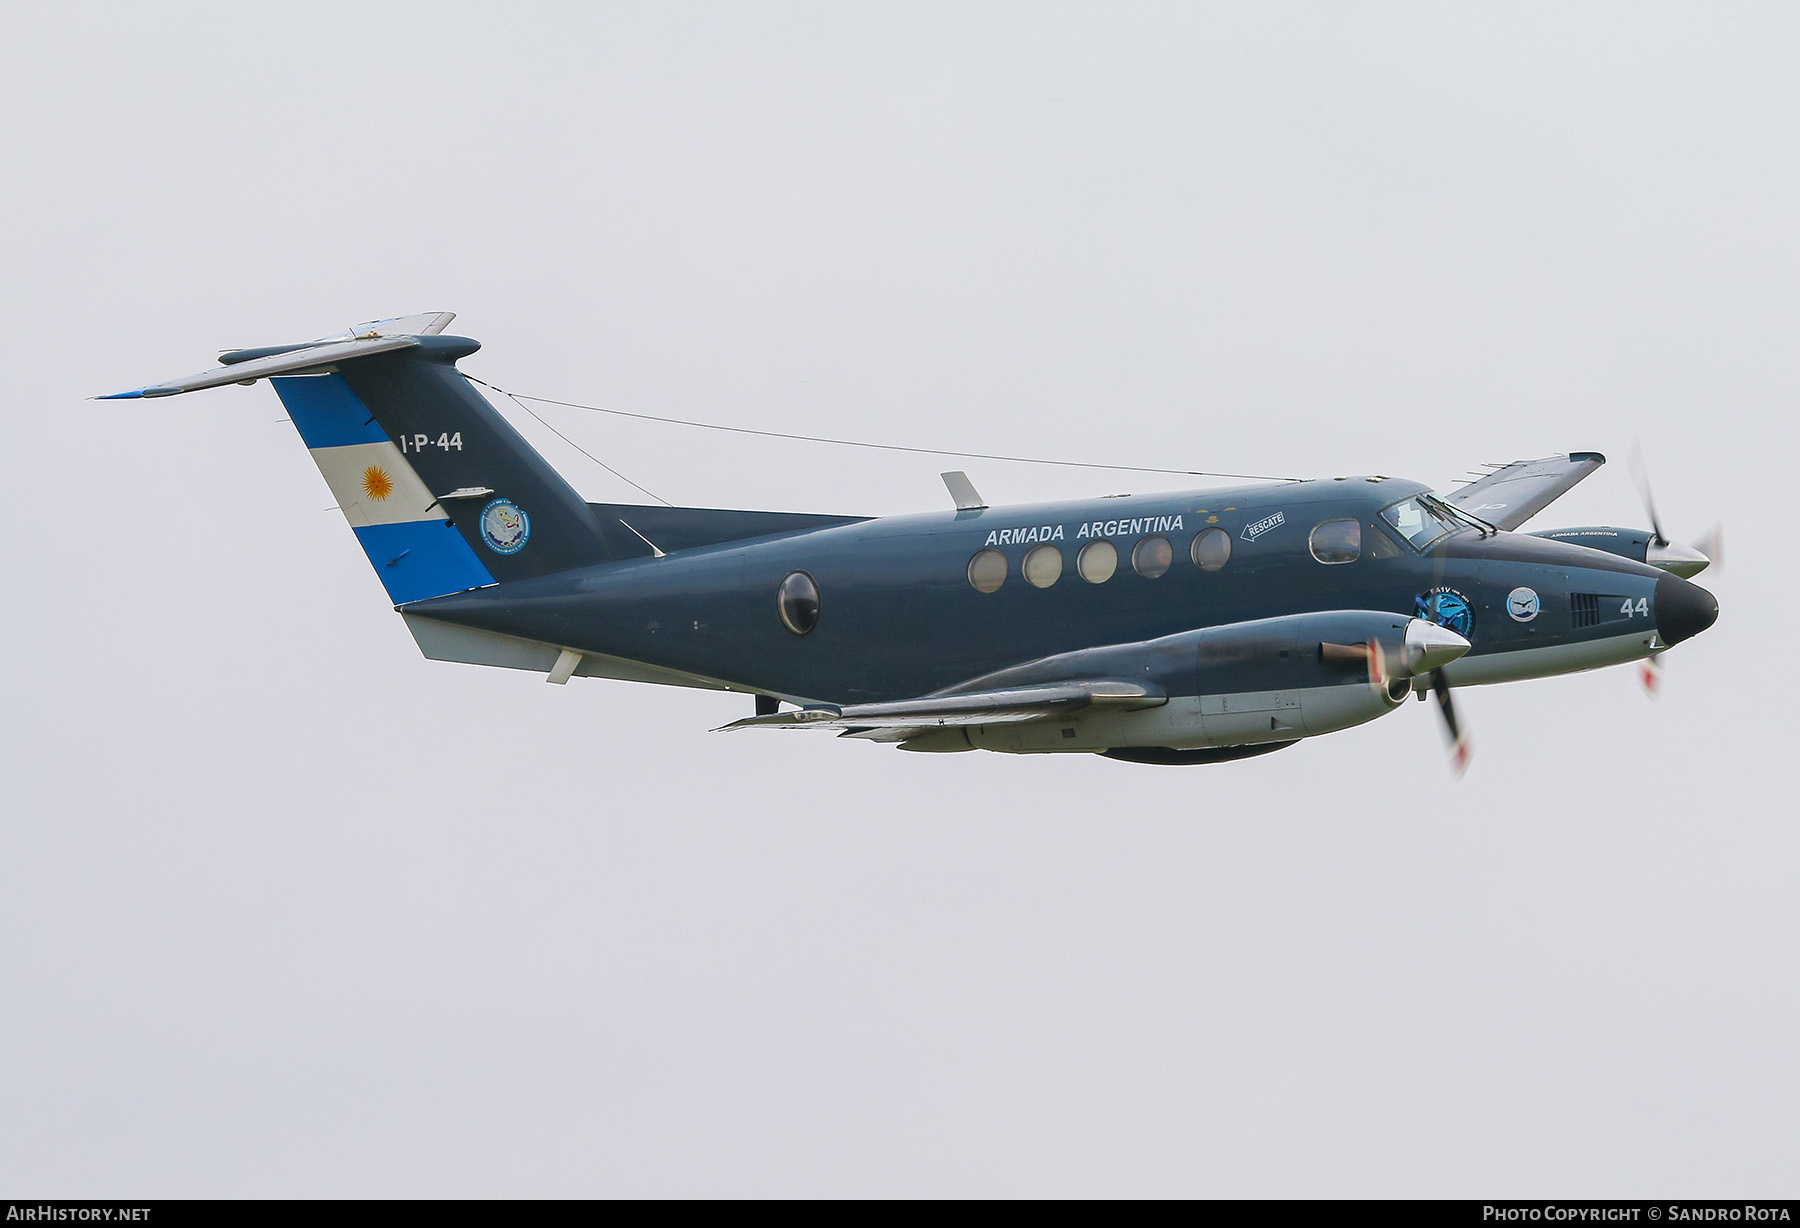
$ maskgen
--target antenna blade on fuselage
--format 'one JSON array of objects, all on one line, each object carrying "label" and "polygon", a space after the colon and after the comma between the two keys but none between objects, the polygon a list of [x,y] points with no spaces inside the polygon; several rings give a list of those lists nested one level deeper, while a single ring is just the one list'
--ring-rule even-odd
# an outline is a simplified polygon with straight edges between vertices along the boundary
[{"label": "antenna blade on fuselage", "polygon": [[950,471],[940,475],[959,511],[984,509],[989,506],[976,490],[967,475],[961,471]]}]

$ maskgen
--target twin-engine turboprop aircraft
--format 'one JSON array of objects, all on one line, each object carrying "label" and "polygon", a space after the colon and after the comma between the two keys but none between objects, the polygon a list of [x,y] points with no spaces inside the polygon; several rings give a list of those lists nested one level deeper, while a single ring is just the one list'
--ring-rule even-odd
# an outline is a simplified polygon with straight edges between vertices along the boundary
[{"label": "twin-engine turboprop aircraft", "polygon": [[1465,754],[1450,687],[1526,679],[1648,659],[1712,625],[1717,602],[1689,580],[1709,559],[1653,532],[1595,526],[1525,534],[1513,531],[1605,461],[1593,452],[1512,464],[1443,497],[1419,483],[1381,475],[989,508],[962,473],[945,474],[954,509],[886,518],[585,503],[456,369],[479,343],[443,334],[450,312],[375,322],[318,342],[223,353],[219,369],[117,395],[150,398],[269,378],[403,619],[427,658],[539,671],[555,684],[577,675],[748,692],[756,713],[725,728],[825,729],[918,751],[1091,752],[1133,762],[1195,764],[1249,757],[1378,718],[1413,694],[1436,694],[1460,765]]}]

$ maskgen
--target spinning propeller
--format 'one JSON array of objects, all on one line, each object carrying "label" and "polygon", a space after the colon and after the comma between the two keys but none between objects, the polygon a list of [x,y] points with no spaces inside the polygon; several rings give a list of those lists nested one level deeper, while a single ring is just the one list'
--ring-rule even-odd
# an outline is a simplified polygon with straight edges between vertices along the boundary
[{"label": "spinning propeller", "polygon": [[1645,561],[1682,579],[1689,579],[1711,566],[1720,569],[1723,555],[1722,526],[1716,526],[1690,546],[1673,543],[1664,532],[1656,508],[1646,465],[1643,459],[1641,448],[1634,445],[1630,458],[1630,468],[1651,525],[1652,535]]},{"label": "spinning propeller", "polygon": [[1459,779],[1466,771],[1473,750],[1460,726],[1452,697],[1452,689],[1441,670],[1434,670],[1430,676],[1431,688],[1449,738],[1452,767]]},{"label": "spinning propeller", "polygon": [[1466,770],[1473,750],[1462,732],[1447,679],[1441,667],[1468,651],[1469,641],[1448,628],[1415,617],[1407,626],[1397,673],[1390,671],[1387,654],[1378,640],[1372,639],[1358,645],[1320,644],[1324,660],[1342,662],[1365,661],[1370,688],[1394,701],[1402,699],[1412,679],[1427,678],[1450,740],[1452,767],[1459,779]]},{"label": "spinning propeller", "polygon": [[[1634,444],[1630,457],[1630,468],[1651,525],[1652,537],[1646,553],[1646,562],[1683,579],[1689,579],[1711,566],[1716,572],[1723,569],[1723,525],[1716,525],[1690,546],[1673,543],[1664,532],[1655,505],[1651,485],[1640,445]],[[1663,673],[1659,651],[1639,663],[1639,680],[1646,694],[1653,700],[1659,696]]]}]

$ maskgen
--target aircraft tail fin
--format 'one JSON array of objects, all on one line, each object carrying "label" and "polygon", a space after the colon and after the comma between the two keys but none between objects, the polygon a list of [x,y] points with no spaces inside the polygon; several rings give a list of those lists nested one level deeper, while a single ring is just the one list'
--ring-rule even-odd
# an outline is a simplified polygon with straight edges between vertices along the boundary
[{"label": "aircraft tail fin", "polygon": [[456,361],[480,348],[472,339],[441,335],[452,313],[433,313],[368,324],[314,343],[227,352],[216,370],[123,393],[107,399],[165,396],[269,378],[395,605],[607,560],[612,555],[585,502],[456,369]]}]

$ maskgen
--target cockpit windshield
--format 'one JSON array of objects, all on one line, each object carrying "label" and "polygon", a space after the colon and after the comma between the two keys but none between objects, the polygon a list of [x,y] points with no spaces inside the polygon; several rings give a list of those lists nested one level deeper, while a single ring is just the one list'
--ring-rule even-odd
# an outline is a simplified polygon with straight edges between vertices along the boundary
[{"label": "cockpit windshield", "polygon": [[1409,498],[1384,510],[1381,516],[1416,548],[1422,550],[1449,533],[1466,526],[1422,498]]}]

